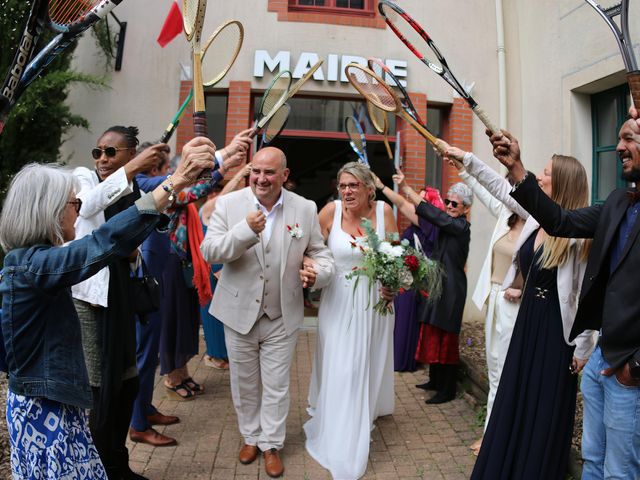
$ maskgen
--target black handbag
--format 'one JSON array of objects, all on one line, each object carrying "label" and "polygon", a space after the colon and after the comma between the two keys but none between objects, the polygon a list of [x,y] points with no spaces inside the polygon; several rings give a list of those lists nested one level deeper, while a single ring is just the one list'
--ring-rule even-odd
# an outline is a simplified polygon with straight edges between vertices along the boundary
[{"label": "black handbag", "polygon": [[142,259],[141,266],[142,276],[131,277],[132,285],[131,295],[134,312],[139,315],[149,314],[159,310],[161,298],[161,291],[160,286],[156,278],[149,273],[145,262]]}]

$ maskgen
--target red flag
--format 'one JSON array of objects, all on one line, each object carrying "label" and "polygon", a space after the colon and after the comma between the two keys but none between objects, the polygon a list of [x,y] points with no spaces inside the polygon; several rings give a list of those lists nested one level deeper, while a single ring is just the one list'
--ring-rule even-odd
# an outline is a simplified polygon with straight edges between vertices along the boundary
[{"label": "red flag", "polygon": [[183,21],[181,12],[176,1],[174,1],[167,17],[166,18],[160,33],[157,39],[157,41],[163,48],[183,31]]}]

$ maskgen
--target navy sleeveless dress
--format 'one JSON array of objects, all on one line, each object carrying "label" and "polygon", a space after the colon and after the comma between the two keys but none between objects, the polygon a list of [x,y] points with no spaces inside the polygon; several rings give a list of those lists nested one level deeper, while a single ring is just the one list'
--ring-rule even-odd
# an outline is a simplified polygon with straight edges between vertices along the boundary
[{"label": "navy sleeveless dress", "polygon": [[543,247],[533,250],[537,230],[528,238],[519,251],[519,263],[525,279],[523,296],[492,412],[471,479],[504,480],[511,479],[528,480],[544,480],[564,479],[566,475],[574,421],[578,378],[570,373],[569,367],[572,361],[574,347],[565,343],[557,289],[557,269],[542,269],[538,263]]}]

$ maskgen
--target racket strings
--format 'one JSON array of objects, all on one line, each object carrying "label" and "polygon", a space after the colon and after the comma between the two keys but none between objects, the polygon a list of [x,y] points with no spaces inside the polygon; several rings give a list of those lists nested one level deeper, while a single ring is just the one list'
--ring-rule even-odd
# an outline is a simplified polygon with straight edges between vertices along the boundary
[{"label": "racket strings", "polygon": [[362,154],[364,151],[364,145],[363,140],[358,127],[356,124],[356,120],[351,117],[348,117],[345,122],[345,128],[350,140],[358,151]]},{"label": "racket strings", "polygon": [[242,27],[236,22],[232,22],[225,26],[210,38],[205,47],[202,62],[203,84],[209,86],[216,84],[228,71],[235,61],[240,50],[243,40],[243,34]]},{"label": "racket strings", "polygon": [[387,116],[387,112],[381,109],[374,105],[371,101],[367,101],[367,110],[372,124],[378,133],[383,134],[388,128]]},{"label": "racket strings", "polygon": [[291,79],[289,72],[285,71],[276,79],[269,89],[264,95],[260,111],[261,116],[265,116],[270,113],[280,100],[287,92],[290,85]]},{"label": "racket strings", "polygon": [[189,40],[193,35],[194,31],[196,27],[197,20],[200,13],[201,7],[201,2],[198,0],[183,0],[183,10],[182,8],[184,30]]},{"label": "racket strings", "polygon": [[396,111],[398,106],[396,100],[397,98],[387,85],[380,81],[373,75],[365,70],[360,65],[348,65],[345,71],[350,82],[366,99],[370,101],[376,106],[386,111]]},{"label": "racket strings", "polygon": [[52,22],[59,25],[69,25],[75,22],[92,10],[99,2],[99,0],[51,0],[49,4],[49,17]]},{"label": "racket strings", "polygon": [[266,144],[270,143],[281,132],[285,125],[288,119],[291,109],[291,108],[287,102],[279,108],[269,121],[263,133],[263,143]]}]

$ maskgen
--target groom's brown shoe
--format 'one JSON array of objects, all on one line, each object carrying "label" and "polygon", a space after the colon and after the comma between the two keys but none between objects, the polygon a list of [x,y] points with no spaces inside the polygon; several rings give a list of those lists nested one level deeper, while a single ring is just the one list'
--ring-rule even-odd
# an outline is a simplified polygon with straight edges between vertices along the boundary
[{"label": "groom's brown shoe", "polygon": [[257,458],[258,452],[258,447],[254,445],[250,445],[244,444],[239,453],[239,461],[243,464],[249,464],[253,462]]},{"label": "groom's brown shoe", "polygon": [[265,470],[268,475],[273,478],[280,477],[284,471],[284,467],[280,458],[278,450],[274,448],[272,448],[267,451],[263,452],[263,456],[265,465]]}]

